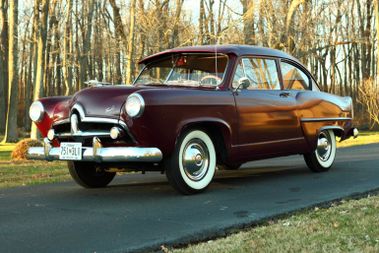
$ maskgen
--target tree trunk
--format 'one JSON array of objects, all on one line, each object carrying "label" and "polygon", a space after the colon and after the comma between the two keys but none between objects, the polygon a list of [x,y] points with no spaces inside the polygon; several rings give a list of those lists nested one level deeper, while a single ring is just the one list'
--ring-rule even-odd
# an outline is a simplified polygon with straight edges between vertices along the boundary
[{"label": "tree trunk", "polygon": [[[8,37],[7,4],[7,0],[0,0],[0,122],[5,122],[6,120],[8,93]],[[4,133],[5,129],[5,124],[0,124],[0,133]]]},{"label": "tree trunk", "polygon": [[8,70],[9,74],[8,85],[8,106],[7,113],[5,134],[3,142],[17,142],[18,135],[17,134],[17,125],[18,103],[18,0],[9,0],[9,40],[8,63]]},{"label": "tree trunk", "polygon": [[72,44],[72,34],[71,30],[72,24],[72,6],[73,2],[72,0],[68,0],[67,3],[67,7],[65,27],[64,33],[63,44],[62,65],[63,80],[65,87],[65,94],[67,97],[70,93],[71,95],[72,87],[72,69],[70,65],[72,64],[71,59],[71,54],[72,54],[70,45]]},{"label": "tree trunk", "polygon": [[213,7],[214,5],[214,0],[209,0],[209,8],[208,12],[209,12],[208,16],[209,22],[209,30],[210,44],[216,44],[217,39],[215,35],[216,35],[215,32],[214,15]]},{"label": "tree trunk", "polygon": [[379,83],[379,0],[375,0],[374,3],[375,22],[376,30],[376,38],[377,58],[376,69],[377,67],[376,74],[376,84],[378,87]]},{"label": "tree trunk", "polygon": [[128,40],[127,57],[126,76],[126,84],[130,84],[132,80],[132,74],[133,72],[132,67],[133,61],[132,63],[133,58],[134,48],[134,37],[135,17],[135,12],[136,0],[131,0],[130,7],[130,24]]},{"label": "tree trunk", "polygon": [[[47,25],[49,5],[49,0],[41,0],[41,7],[42,13],[39,26],[37,46],[37,59],[36,72],[33,96],[33,101],[38,100],[44,93],[44,89],[43,91],[44,86],[43,82],[44,78],[45,62],[45,53],[47,37]],[[34,123],[32,123],[31,132],[31,139],[37,139],[37,129]],[[36,0],[35,4],[39,4],[39,0]]]},{"label": "tree trunk", "polygon": [[204,42],[204,23],[205,15],[204,4],[204,0],[200,0],[200,5],[199,22],[199,29],[198,27],[199,36],[198,40],[200,45],[202,45]]},{"label": "tree trunk", "polygon": [[[24,116],[24,123],[25,129],[26,131],[30,131],[31,122],[30,121],[29,114],[27,113],[29,108],[31,104],[32,96],[31,96],[33,88],[33,83],[32,78],[34,78],[33,63],[36,56],[35,51],[36,53],[35,47],[36,49],[36,43],[35,39],[38,32],[38,28],[39,14],[38,5],[33,6],[33,19],[32,30],[30,36],[29,51],[30,57],[29,55],[28,70],[28,74],[26,82],[26,87],[25,104],[26,112]],[[34,68],[36,67],[35,65]]]},{"label": "tree trunk", "polygon": [[295,47],[294,41],[292,33],[291,25],[294,13],[295,13],[297,9],[300,5],[305,3],[305,0],[293,0],[290,5],[289,9],[287,13],[286,20],[286,34],[284,37],[286,38],[286,42],[284,41],[282,41],[286,43],[288,52],[291,53],[294,51]]},{"label": "tree trunk", "polygon": [[[120,13],[120,9],[117,5],[115,1],[116,0],[109,0],[110,3],[112,7],[114,20],[115,28],[115,36],[117,39],[119,47],[120,47],[118,51],[115,56],[116,57],[115,61],[116,75],[116,81],[114,82],[120,83],[122,82],[121,65],[120,59],[121,57],[122,48],[126,48],[125,43],[127,40],[126,34],[124,30],[124,26],[122,22],[121,14]],[[108,75],[110,72],[112,71],[108,71]]]},{"label": "tree trunk", "polygon": [[254,18],[255,20],[254,12],[255,10],[254,1],[242,0],[241,1],[243,9],[243,27],[244,39],[244,43],[248,45],[255,45],[255,35]]},{"label": "tree trunk", "polygon": [[83,41],[83,46],[82,53],[80,57],[80,78],[79,89],[81,89],[88,76],[88,55],[90,51],[90,45],[92,33],[92,20],[94,12],[95,3],[94,0],[89,0],[87,3],[88,10],[87,19],[87,25],[86,30],[84,34]]},{"label": "tree trunk", "polygon": [[178,32],[179,34],[178,28],[179,30],[178,26],[180,19],[181,12],[184,1],[185,0],[176,0],[175,18],[174,22],[173,31],[172,33],[170,42],[169,47],[172,48],[178,45]]}]

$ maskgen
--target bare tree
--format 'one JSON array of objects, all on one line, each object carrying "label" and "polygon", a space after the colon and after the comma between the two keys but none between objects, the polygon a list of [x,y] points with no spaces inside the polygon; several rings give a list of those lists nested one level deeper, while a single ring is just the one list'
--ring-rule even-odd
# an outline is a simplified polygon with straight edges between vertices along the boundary
[{"label": "bare tree", "polygon": [[369,128],[371,129],[376,125],[374,124],[379,125],[379,89],[374,83],[373,79],[368,79],[364,80],[359,88],[359,100],[358,100],[365,108],[368,114],[370,124]]},{"label": "bare tree", "polygon": [[[242,0],[237,1],[225,0],[199,0],[196,5],[199,15],[197,16],[183,9],[190,0],[132,0],[124,2],[113,0],[84,1],[76,0],[35,0],[21,3],[18,29],[20,33],[17,69],[19,94],[18,115],[18,127],[28,132],[30,123],[27,113],[30,102],[42,96],[59,95],[69,95],[81,89],[84,81],[94,78],[115,83],[130,83],[139,70],[138,60],[153,53],[177,46],[220,43],[249,44],[281,49],[295,56],[311,69],[324,90],[343,95],[351,95],[356,103],[360,99],[359,91],[366,79],[374,78],[376,86],[379,82],[379,0],[262,0],[258,1]],[[8,24],[9,0],[0,0],[0,120],[5,122],[9,96],[8,59],[10,38]],[[366,115],[367,107],[360,103],[355,104],[357,115]],[[1,124],[0,133],[4,130],[6,124]],[[35,138],[35,127],[31,133]]]},{"label": "bare tree", "polygon": [[241,0],[242,5],[243,9],[243,25],[244,39],[244,43],[250,45],[254,45],[255,43],[255,17],[254,13],[255,9],[255,1]]},{"label": "bare tree", "polygon": [[90,51],[90,42],[92,34],[92,27],[93,29],[92,21],[94,13],[95,1],[93,0],[90,0],[86,1],[87,12],[86,29],[82,31],[83,42],[83,46],[82,51],[80,57],[80,82],[78,86],[80,90],[82,88],[84,83],[88,77],[88,55]]},{"label": "bare tree", "polygon": [[18,0],[9,0],[9,40],[8,63],[8,70],[9,74],[8,85],[8,103],[7,110],[6,127],[3,142],[16,142],[18,137],[17,132],[17,125],[18,103]]},{"label": "bare tree", "polygon": [[[8,90],[7,88],[8,76],[8,58],[7,54],[8,50],[8,23],[7,18],[8,20],[7,13],[7,0],[0,0],[0,122],[5,122],[6,119]],[[5,130],[5,125],[0,123],[0,133],[3,133]]]},{"label": "bare tree", "polygon": [[71,67],[72,63],[71,58],[72,50],[71,52],[72,44],[72,8],[73,2],[72,0],[68,0],[67,3],[67,7],[65,19],[65,33],[63,37],[63,48],[62,63],[63,79],[65,86],[65,95],[67,95],[71,94],[72,84],[72,69]]},{"label": "bare tree", "polygon": [[134,40],[135,20],[135,14],[136,0],[131,0],[130,7],[130,23],[128,39],[127,56],[126,76],[126,84],[130,84],[132,80],[132,62],[133,58],[132,58],[134,51]]},{"label": "bare tree", "polygon": [[379,82],[379,0],[374,0],[374,11],[375,17],[376,35],[376,46],[377,50],[376,61],[377,59],[376,68],[376,83],[378,86]]},{"label": "bare tree", "polygon": [[[47,24],[48,19],[49,1],[47,0],[35,0],[35,4],[41,6],[42,14],[40,20],[40,24],[38,32],[37,49],[37,53],[36,74],[35,79],[33,99],[34,101],[40,98],[44,93],[44,85],[43,85],[45,66],[46,65],[45,58],[45,53],[47,37],[48,22]],[[31,131],[31,138],[36,139],[37,137],[37,130],[35,124],[32,124]]]}]

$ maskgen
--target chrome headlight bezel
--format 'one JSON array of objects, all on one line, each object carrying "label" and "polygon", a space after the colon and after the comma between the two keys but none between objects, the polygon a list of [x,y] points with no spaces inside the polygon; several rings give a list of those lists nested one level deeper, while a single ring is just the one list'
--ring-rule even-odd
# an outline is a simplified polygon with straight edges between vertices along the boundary
[{"label": "chrome headlight bezel", "polygon": [[125,103],[125,110],[128,116],[132,118],[136,118],[140,117],[143,113],[145,108],[145,102],[143,98],[140,94],[136,93],[132,93],[134,94],[129,95]]},{"label": "chrome headlight bezel", "polygon": [[45,111],[43,104],[39,101],[36,101],[32,103],[29,109],[29,115],[30,119],[34,122],[38,122],[42,121]]}]

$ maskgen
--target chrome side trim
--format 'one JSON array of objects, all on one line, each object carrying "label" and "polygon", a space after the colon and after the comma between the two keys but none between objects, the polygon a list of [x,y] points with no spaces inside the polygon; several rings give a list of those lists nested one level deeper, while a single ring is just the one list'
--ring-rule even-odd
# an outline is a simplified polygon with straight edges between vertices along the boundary
[{"label": "chrome side trim", "polygon": [[345,121],[352,120],[352,118],[348,117],[332,117],[328,118],[326,117],[324,118],[301,118],[300,122],[314,122],[331,121]]},{"label": "chrome side trim", "polygon": [[104,118],[96,117],[85,117],[81,118],[81,121],[84,122],[88,122],[105,123],[118,124],[119,122],[119,120],[117,119]]},{"label": "chrome side trim", "polygon": [[[125,128],[127,127],[126,123],[123,121],[118,119],[114,119],[97,117],[85,117],[81,119],[82,122],[93,123],[103,123],[118,124]],[[70,123],[70,119],[68,118],[66,119],[60,120],[53,123],[53,126],[68,123],[66,124]]]},{"label": "chrome side trim", "polygon": [[66,124],[70,123],[70,119],[68,118],[66,119],[60,120],[53,123],[53,126],[62,124]]},{"label": "chrome side trim", "polygon": [[[98,139],[95,136],[93,142],[93,147],[82,147],[82,161],[99,162],[149,162],[153,163],[161,161],[163,156],[161,151],[157,148],[153,147],[102,147]],[[45,142],[43,147],[32,147],[28,149],[27,156],[28,159],[39,160],[46,160],[51,161],[55,160],[59,160],[60,147],[51,147],[50,144]]]},{"label": "chrome side trim", "polygon": [[255,143],[251,143],[243,144],[234,145],[231,147],[239,147],[252,146],[250,147],[261,145],[275,144],[280,143],[301,141],[305,140],[304,137],[295,137],[297,138],[281,139],[282,140],[267,141]]},{"label": "chrome side trim", "polygon": [[64,133],[57,133],[53,136],[56,137],[89,137],[93,136],[102,137],[110,137],[110,132],[108,131],[87,131],[85,132],[79,131],[75,133],[68,132]]}]

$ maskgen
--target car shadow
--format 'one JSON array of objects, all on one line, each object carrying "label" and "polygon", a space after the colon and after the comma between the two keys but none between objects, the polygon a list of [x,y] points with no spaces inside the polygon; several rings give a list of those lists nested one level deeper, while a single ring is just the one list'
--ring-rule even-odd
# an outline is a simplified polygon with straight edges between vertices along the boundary
[{"label": "car shadow", "polygon": [[332,170],[326,173],[314,173],[310,172],[306,165],[298,162],[291,165],[274,165],[262,166],[261,163],[251,165],[247,164],[238,170],[223,170],[217,171],[214,179],[207,190],[200,194],[188,196],[180,194],[173,189],[168,182],[165,175],[158,172],[135,173],[118,176],[108,187],[97,189],[84,189],[72,182],[61,183],[62,187],[56,185],[44,186],[54,189],[54,194],[62,194],[62,196],[75,196],[75,198],[95,197],[99,200],[108,201],[119,201],[125,199],[128,201],[139,201],[142,203],[152,201],[166,199],[186,199],[190,198],[199,199],[204,199],[213,196],[219,196],[231,190],[240,191],[249,190],[253,190],[261,187],[266,188],[275,188],[280,189],[279,185],[284,185],[284,182],[290,182],[291,186],[285,189],[293,192],[297,191],[297,184],[300,182],[313,181],[330,177],[330,173],[342,173],[347,174],[359,167],[362,161],[352,161],[347,164],[338,162],[333,166]]}]

